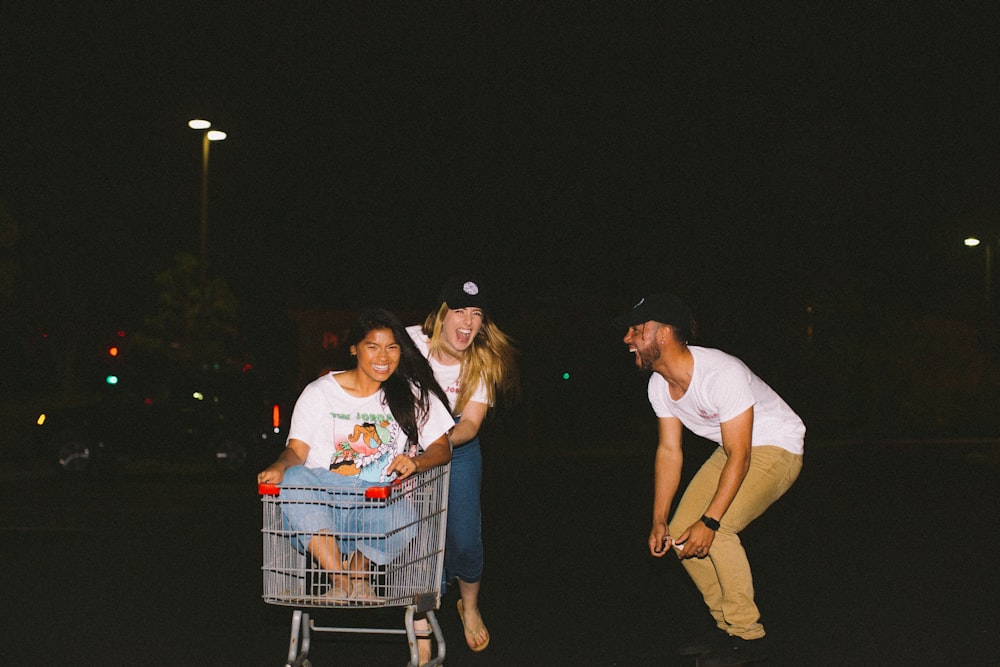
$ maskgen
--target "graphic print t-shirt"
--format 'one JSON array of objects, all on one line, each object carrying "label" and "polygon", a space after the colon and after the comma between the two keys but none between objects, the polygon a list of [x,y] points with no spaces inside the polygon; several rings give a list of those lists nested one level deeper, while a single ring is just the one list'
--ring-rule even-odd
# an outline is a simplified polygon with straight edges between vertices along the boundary
[{"label": "graphic print t-shirt", "polygon": [[413,456],[455,425],[447,408],[436,397],[432,397],[430,413],[420,432],[420,443],[410,443],[386,405],[382,390],[368,397],[355,397],[345,392],[335,378],[336,373],[329,373],[306,386],[295,405],[290,426],[289,437],[304,441],[310,448],[305,465],[311,468],[328,469],[335,473],[359,478],[365,481],[380,483],[390,482],[394,475],[386,475],[385,470],[397,454],[404,453]]}]

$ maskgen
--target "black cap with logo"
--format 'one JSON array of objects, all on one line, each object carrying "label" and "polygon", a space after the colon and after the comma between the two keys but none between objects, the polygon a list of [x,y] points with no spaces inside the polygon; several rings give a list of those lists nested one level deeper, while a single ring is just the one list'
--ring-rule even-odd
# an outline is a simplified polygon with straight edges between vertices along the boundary
[{"label": "black cap with logo", "polygon": [[487,311],[487,302],[484,296],[481,284],[477,281],[467,278],[452,278],[445,283],[438,296],[438,303],[446,303],[450,309],[455,309],[473,307]]},{"label": "black cap with logo", "polygon": [[679,339],[686,341],[691,338],[694,327],[694,321],[692,313],[686,304],[676,296],[670,293],[659,293],[644,297],[625,314],[613,320],[614,326],[619,329],[623,329],[650,321],[653,321],[672,326],[676,331]]}]

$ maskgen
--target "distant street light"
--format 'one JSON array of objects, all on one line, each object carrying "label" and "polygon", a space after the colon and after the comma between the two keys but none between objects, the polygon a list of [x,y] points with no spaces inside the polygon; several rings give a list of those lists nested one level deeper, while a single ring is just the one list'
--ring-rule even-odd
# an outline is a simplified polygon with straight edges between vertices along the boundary
[{"label": "distant street light", "polygon": [[984,381],[987,388],[995,388],[997,340],[997,331],[998,322],[993,310],[992,293],[993,274],[992,261],[993,245],[1000,242],[994,236],[984,240],[974,237],[967,237],[963,243],[968,247],[974,247],[983,246],[985,254],[985,294],[986,304],[985,309],[986,353],[985,360]]},{"label": "distant street light", "polygon": [[201,206],[200,231],[200,255],[199,280],[203,293],[207,282],[207,247],[208,225],[208,183],[209,161],[209,147],[211,142],[225,140],[228,135],[224,132],[211,129],[211,122],[203,119],[194,119],[187,122],[190,128],[196,130],[203,131],[202,146]]},{"label": "distant street light", "polygon": [[968,247],[977,247],[983,244],[985,252],[985,292],[987,316],[992,318],[992,242],[982,242],[978,237],[969,237],[964,240],[964,245]]}]

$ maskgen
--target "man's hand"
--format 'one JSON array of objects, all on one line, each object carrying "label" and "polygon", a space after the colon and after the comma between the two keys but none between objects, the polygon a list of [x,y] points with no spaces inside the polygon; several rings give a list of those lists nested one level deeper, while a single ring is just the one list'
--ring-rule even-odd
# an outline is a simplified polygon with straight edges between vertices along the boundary
[{"label": "man's hand", "polygon": [[715,532],[710,529],[699,520],[685,531],[676,542],[684,545],[683,550],[678,552],[678,558],[702,558],[708,555],[711,546],[714,540]]},{"label": "man's hand", "polygon": [[651,554],[655,557],[662,557],[669,549],[673,542],[669,534],[668,528],[665,523],[657,523],[653,525],[649,538],[649,546]]}]

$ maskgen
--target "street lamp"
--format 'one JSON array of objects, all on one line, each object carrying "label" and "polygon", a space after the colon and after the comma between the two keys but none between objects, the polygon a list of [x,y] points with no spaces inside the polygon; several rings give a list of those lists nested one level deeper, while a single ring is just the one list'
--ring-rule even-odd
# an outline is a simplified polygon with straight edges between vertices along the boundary
[{"label": "street lamp", "polygon": [[977,247],[984,244],[985,256],[985,292],[987,316],[992,317],[992,242],[982,242],[978,237],[969,237],[964,240],[964,245],[968,247]]},{"label": "street lamp", "polygon": [[994,387],[997,328],[998,323],[993,311],[992,294],[992,256],[995,237],[982,240],[976,237],[969,237],[964,240],[965,246],[974,248],[983,245],[985,254],[985,297],[986,301],[985,316],[986,346],[985,369],[985,380],[987,388]]},{"label": "street lamp", "polygon": [[224,140],[228,135],[224,132],[211,129],[211,122],[203,119],[193,119],[188,122],[188,126],[192,129],[203,132],[202,145],[201,207],[200,226],[200,285],[203,292],[206,286],[207,276],[207,244],[208,222],[208,187],[209,147],[211,142]]}]

